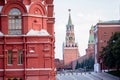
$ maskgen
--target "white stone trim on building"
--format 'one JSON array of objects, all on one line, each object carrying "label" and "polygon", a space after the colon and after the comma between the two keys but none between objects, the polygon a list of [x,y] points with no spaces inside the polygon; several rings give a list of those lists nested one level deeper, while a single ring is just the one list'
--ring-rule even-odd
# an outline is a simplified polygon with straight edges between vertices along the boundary
[{"label": "white stone trim on building", "polygon": [[22,71],[26,70],[27,71],[33,71],[36,70],[34,71],[39,70],[37,71],[42,70],[55,70],[52,68],[27,68],[25,69],[0,69],[0,72],[5,71]]}]

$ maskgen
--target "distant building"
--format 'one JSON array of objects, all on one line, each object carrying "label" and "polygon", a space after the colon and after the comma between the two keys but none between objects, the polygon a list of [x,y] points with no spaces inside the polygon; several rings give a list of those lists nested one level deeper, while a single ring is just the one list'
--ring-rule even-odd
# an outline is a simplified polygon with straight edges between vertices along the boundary
[{"label": "distant building", "polygon": [[71,15],[69,12],[69,17],[67,26],[66,27],[66,36],[65,40],[66,40],[63,47],[63,55],[64,65],[70,65],[72,61],[76,60],[76,58],[77,60],[79,56],[78,45],[75,41],[74,27],[73,23],[72,25]]},{"label": "distant building", "polygon": [[54,9],[53,0],[0,0],[0,80],[55,80],[55,75],[54,54],[54,44],[55,40],[54,31],[54,22],[53,11]]},{"label": "distant building", "polygon": [[64,67],[63,60],[61,60],[57,58],[56,60],[55,58],[55,66],[57,70],[58,71],[62,71],[60,70],[64,69]]},{"label": "distant building", "polygon": [[111,20],[113,21],[99,22],[95,25],[94,33],[95,37],[95,60],[94,71],[98,71],[97,72],[101,71],[101,69],[105,69],[105,67],[102,62],[102,59],[100,57],[100,52],[102,51],[102,47],[105,47],[106,46],[108,41],[109,41],[110,38],[115,32],[120,31],[120,21],[118,20]]}]

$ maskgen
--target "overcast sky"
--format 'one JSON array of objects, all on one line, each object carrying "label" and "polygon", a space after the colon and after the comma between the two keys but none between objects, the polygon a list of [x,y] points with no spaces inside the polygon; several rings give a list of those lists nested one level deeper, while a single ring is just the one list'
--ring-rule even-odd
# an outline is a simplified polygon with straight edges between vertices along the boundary
[{"label": "overcast sky", "polygon": [[66,30],[66,26],[68,22],[68,18],[69,14],[68,9],[71,9],[71,14],[72,22],[74,26],[75,30],[75,37],[76,41],[78,44],[79,48],[79,52],[81,56],[85,54],[85,49],[87,48],[88,44],[89,35],[89,31],[92,25],[95,25],[99,20],[106,21],[112,20],[116,20],[120,19],[120,0],[54,0],[54,5],[55,11],[54,9],[55,15],[55,36],[56,40],[55,45],[55,58],[58,58],[63,59],[63,48],[62,46],[65,41]]}]

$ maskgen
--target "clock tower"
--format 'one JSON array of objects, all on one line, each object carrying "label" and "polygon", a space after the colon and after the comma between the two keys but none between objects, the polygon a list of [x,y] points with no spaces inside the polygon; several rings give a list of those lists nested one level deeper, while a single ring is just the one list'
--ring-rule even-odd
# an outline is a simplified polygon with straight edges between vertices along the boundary
[{"label": "clock tower", "polygon": [[66,35],[65,40],[66,40],[63,47],[63,53],[64,65],[70,65],[72,61],[76,60],[79,56],[78,46],[76,42],[75,41],[74,27],[74,24],[73,26],[70,12],[71,11],[69,8],[69,15],[68,24],[66,26]]}]

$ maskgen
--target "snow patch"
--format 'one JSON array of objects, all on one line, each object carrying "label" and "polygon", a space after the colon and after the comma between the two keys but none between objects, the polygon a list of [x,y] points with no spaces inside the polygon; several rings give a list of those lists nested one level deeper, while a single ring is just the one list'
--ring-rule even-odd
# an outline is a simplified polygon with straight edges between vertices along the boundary
[{"label": "snow patch", "polygon": [[35,36],[48,36],[49,34],[46,30],[42,29],[41,31],[31,29],[26,35],[28,35],[32,36],[30,35]]},{"label": "snow patch", "polygon": [[25,6],[27,10],[28,13],[29,11],[30,6],[29,5],[25,5]]},{"label": "snow patch", "polygon": [[3,6],[0,6],[0,13],[2,10]]},{"label": "snow patch", "polygon": [[0,34],[0,36],[3,36],[4,35],[1,31]]},{"label": "snow patch", "polygon": [[33,50],[28,51],[31,53],[32,53],[36,52]]},{"label": "snow patch", "polygon": [[49,35],[49,34],[46,30],[42,29],[40,32],[41,35],[46,36],[44,35]]}]

